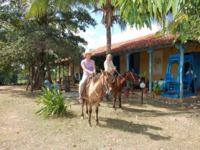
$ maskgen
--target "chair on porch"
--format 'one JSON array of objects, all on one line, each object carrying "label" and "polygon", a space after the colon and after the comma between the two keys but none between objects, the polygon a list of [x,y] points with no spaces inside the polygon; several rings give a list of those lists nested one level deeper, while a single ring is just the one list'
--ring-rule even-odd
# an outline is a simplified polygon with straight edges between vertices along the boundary
[{"label": "chair on porch", "polygon": [[183,80],[184,84],[184,92],[189,92],[192,81],[193,80],[191,75],[187,75],[189,76],[185,76]]},{"label": "chair on porch", "polygon": [[[180,94],[180,87],[181,83],[180,79],[181,75],[183,78],[184,74],[181,74],[180,76],[180,54],[176,54],[174,55],[170,55],[169,57],[169,61],[166,75],[165,76],[165,84],[162,96],[170,97],[179,98]],[[195,84],[195,79],[190,75],[186,76],[183,79],[182,86],[183,84],[183,97],[187,97],[196,95],[196,86],[194,85],[195,92],[193,93],[190,92],[190,86],[192,82]],[[194,70],[194,65],[193,56],[191,55],[186,55],[185,57],[184,55],[184,60],[183,64],[188,63],[189,65],[189,73],[191,70],[192,67]],[[171,74],[171,69],[173,64],[178,64],[178,69],[177,82],[175,82],[175,79],[172,73]],[[184,72],[183,70],[182,73]],[[193,73],[194,75],[194,72]]]},{"label": "chair on porch", "polygon": [[174,76],[172,75],[174,74],[168,73],[165,75],[165,82],[164,91],[166,91],[166,86],[167,88],[167,92],[172,92],[177,93],[179,91],[178,84],[175,80]]}]

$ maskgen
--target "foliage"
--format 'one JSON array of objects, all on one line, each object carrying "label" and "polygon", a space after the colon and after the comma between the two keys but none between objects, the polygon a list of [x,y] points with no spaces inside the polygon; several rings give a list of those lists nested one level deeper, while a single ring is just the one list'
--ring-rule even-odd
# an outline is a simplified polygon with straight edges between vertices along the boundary
[{"label": "foliage", "polygon": [[135,86],[134,85],[133,81],[131,81],[130,79],[128,80],[129,84],[128,88]]},{"label": "foliage", "polygon": [[84,50],[83,46],[79,45],[85,45],[88,43],[79,36],[74,35],[80,31],[84,31],[90,25],[95,26],[96,22],[92,19],[87,11],[81,8],[78,8],[75,10],[68,7],[68,9],[62,9],[58,11],[55,11],[55,7],[53,3],[48,3],[45,13],[38,18],[34,17],[25,20],[23,13],[29,8],[19,1],[15,0],[11,0],[8,4],[4,5],[0,5],[1,10],[0,13],[0,23],[1,21],[0,30],[1,34],[0,39],[0,55],[1,53],[0,62],[0,66],[9,66],[6,68],[12,68],[13,64],[18,63],[24,66],[24,70],[29,70],[31,77],[33,80],[33,89],[39,89],[43,86],[44,78],[45,74],[55,65],[55,61],[60,59],[65,58],[71,57],[71,61],[78,61],[83,58],[81,54]]},{"label": "foliage", "polygon": [[104,56],[95,56],[91,58],[95,61],[96,68],[96,72],[101,72],[101,69],[104,70],[104,62],[106,59],[106,57]]},{"label": "foliage", "polygon": [[65,115],[67,112],[67,110],[68,106],[71,110],[70,100],[69,99],[66,105],[65,103],[65,99],[64,97],[65,93],[62,94],[62,96],[59,89],[58,92],[56,88],[52,89],[50,85],[49,86],[49,90],[42,87],[43,92],[44,90],[44,95],[43,93],[39,99],[38,97],[38,105],[42,103],[44,105],[36,112],[34,112],[38,115],[41,115],[45,117],[47,117],[51,115],[56,115],[56,117]]},{"label": "foliage", "polygon": [[158,83],[159,83],[159,80],[157,80],[155,85],[153,89],[153,97],[161,94],[161,89]]},{"label": "foliage", "polygon": [[42,16],[46,13],[47,9],[47,5],[48,7],[49,3],[54,4],[56,10],[65,9],[63,10],[68,9],[68,4],[66,3],[70,3],[71,5],[78,4],[82,4],[89,7],[95,9],[92,11],[96,13],[98,12],[102,12],[103,14],[102,20],[102,24],[104,24],[106,28],[107,36],[107,54],[110,54],[111,52],[111,33],[110,28],[111,28],[113,24],[119,24],[121,29],[124,30],[126,26],[126,21],[122,19],[119,13],[119,5],[117,5],[114,1],[110,0],[89,0],[91,1],[83,0],[77,0],[73,2],[72,0],[67,1],[65,0],[32,0],[32,3],[28,3],[28,5],[26,13],[27,18],[36,17],[40,17]]},{"label": "foliage", "polygon": [[140,78],[146,78],[146,71],[143,72],[145,73],[138,75]]},{"label": "foliage", "polygon": [[[123,20],[127,21],[132,27],[135,27],[140,29],[146,25],[147,27],[151,28],[152,22],[151,20],[155,20],[156,18],[161,24],[164,18],[164,20],[165,22],[166,18],[162,17],[167,15],[167,14],[172,12],[173,16],[175,17],[176,14],[178,9],[178,4],[179,0],[112,0],[113,2],[114,3],[119,6],[120,10],[120,15],[122,16]],[[105,4],[107,0],[102,0],[104,4]]]},{"label": "foliage", "polygon": [[[164,28],[162,32],[161,32],[164,37],[165,37],[169,34],[170,34],[174,35],[175,39],[174,42],[176,42],[178,38],[180,39],[181,43],[186,43],[188,39],[189,40],[195,40],[200,41],[200,30],[199,26],[200,22],[199,16],[200,10],[200,1],[198,0],[197,1],[191,0],[185,0],[179,2],[178,12],[175,17],[171,22],[168,27]],[[159,31],[158,35],[160,33]]]}]

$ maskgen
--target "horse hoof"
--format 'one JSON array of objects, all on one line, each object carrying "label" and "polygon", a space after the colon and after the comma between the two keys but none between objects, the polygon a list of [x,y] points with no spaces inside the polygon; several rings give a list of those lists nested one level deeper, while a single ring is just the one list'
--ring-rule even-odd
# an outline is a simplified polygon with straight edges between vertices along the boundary
[{"label": "horse hoof", "polygon": [[124,109],[122,107],[118,107],[122,110]]},{"label": "horse hoof", "polygon": [[91,124],[88,124],[88,127],[91,127]]},{"label": "horse hoof", "polygon": [[85,117],[81,117],[81,120],[85,119],[83,118]]},{"label": "horse hoof", "polygon": [[98,123],[96,123],[96,126],[100,126],[100,124]]},{"label": "horse hoof", "polygon": [[116,112],[116,108],[114,107],[113,108]]}]

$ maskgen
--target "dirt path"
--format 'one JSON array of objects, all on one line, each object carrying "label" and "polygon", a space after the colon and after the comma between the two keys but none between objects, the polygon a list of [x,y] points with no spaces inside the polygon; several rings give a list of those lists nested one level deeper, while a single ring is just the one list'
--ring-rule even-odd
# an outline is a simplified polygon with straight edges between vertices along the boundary
[{"label": "dirt path", "polygon": [[177,149],[200,149],[199,139],[200,141],[200,116],[200,109],[187,109],[183,107],[179,107],[172,105],[168,105],[150,101],[145,101],[146,104],[142,106],[139,99],[135,99],[131,98],[122,100],[122,102],[124,109],[115,111],[112,108],[112,102],[110,101],[101,103],[99,114],[100,127],[95,127],[94,110],[92,114],[92,127],[87,127],[87,119],[81,120],[80,115],[81,110],[80,106],[76,104],[76,100],[72,98],[72,114],[74,115],[67,118],[43,118],[35,115],[34,112],[40,108],[36,104],[36,98],[39,94],[25,91],[23,86],[0,86],[0,149],[43,149],[47,150],[52,149],[58,150],[59,149],[111,149],[128,150],[137,149],[145,150],[168,149],[172,150]]}]

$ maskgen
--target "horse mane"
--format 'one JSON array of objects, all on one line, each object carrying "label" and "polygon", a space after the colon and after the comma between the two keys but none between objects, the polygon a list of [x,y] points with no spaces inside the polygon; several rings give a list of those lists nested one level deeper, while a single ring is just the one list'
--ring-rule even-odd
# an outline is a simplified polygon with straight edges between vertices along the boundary
[{"label": "horse mane", "polygon": [[99,73],[93,78],[93,82],[96,83],[100,77],[101,75],[101,73]]},{"label": "horse mane", "polygon": [[122,76],[122,77],[126,77],[126,73],[131,72],[129,71],[127,72],[125,72]]}]

